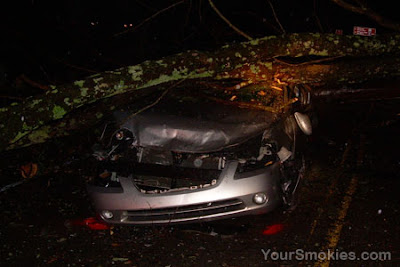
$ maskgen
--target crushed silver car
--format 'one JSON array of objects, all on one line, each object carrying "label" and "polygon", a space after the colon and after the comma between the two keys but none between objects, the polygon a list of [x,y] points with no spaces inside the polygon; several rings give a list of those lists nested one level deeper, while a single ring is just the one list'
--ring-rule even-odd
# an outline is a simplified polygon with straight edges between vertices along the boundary
[{"label": "crushed silver car", "polygon": [[126,109],[115,111],[115,121],[105,126],[103,133],[111,132],[108,142],[104,147],[96,147],[94,154],[101,166],[98,175],[88,185],[88,191],[96,210],[104,221],[114,224],[163,224],[205,221],[248,215],[264,214],[282,205],[289,207],[293,206],[304,163],[298,148],[301,139],[312,132],[310,119],[306,114],[298,112],[292,106],[281,112],[239,107],[234,105],[222,103],[209,99],[182,97],[178,90],[170,93],[154,106],[138,114]]}]

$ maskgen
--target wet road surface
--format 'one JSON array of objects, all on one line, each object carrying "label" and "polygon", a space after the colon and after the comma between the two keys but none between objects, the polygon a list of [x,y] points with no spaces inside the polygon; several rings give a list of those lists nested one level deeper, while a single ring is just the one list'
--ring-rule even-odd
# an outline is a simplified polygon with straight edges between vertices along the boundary
[{"label": "wet road surface", "polygon": [[[64,266],[393,266],[400,265],[400,171],[400,161],[398,156],[400,127],[400,101],[391,100],[379,102],[345,103],[323,103],[318,107],[319,125],[312,137],[310,148],[307,154],[308,169],[302,183],[300,201],[296,209],[290,212],[279,209],[269,214],[201,224],[137,227],[117,226],[104,230],[93,230],[83,225],[84,219],[94,216],[87,197],[82,177],[85,173],[85,163],[70,156],[53,171],[40,175],[17,186],[0,193],[1,216],[0,237],[1,241],[0,262],[1,266],[45,266],[49,265]],[[3,169],[1,173],[5,181],[16,181],[18,172]],[[334,253],[333,258],[327,259],[328,251]]]}]

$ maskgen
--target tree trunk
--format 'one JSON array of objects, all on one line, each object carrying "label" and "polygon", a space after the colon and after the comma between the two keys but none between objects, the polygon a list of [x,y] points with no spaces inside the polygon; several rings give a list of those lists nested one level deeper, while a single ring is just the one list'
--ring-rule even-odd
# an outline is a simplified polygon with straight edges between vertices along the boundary
[{"label": "tree trunk", "polygon": [[[300,84],[321,85],[334,83],[359,82],[374,78],[399,76],[400,35],[385,35],[373,37],[349,36],[341,36],[329,34],[315,34],[305,33],[280,36],[271,36],[236,44],[227,45],[216,51],[212,52],[189,51],[166,57],[160,60],[146,61],[140,64],[94,75],[72,83],[54,87],[45,94],[29,98],[21,103],[16,103],[0,109],[0,150],[15,148],[26,145],[42,142],[52,137],[67,134],[65,123],[59,121],[74,110],[102,99],[135,90],[151,88],[163,84],[181,80],[210,78],[220,80],[236,78],[251,83],[262,83],[268,86],[280,86],[284,84]],[[51,127],[53,121],[57,121],[58,128]],[[301,58],[301,63],[292,63]],[[309,62],[303,62],[306,57]]]}]

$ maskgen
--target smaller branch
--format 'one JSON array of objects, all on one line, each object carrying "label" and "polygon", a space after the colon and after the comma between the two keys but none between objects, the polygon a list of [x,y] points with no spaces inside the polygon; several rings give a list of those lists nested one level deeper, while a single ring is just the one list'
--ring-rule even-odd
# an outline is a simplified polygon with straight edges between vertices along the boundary
[{"label": "smaller branch", "polygon": [[225,21],[228,25],[230,27],[239,34],[243,36],[245,38],[249,40],[253,40],[254,39],[239,29],[230,22],[217,8],[212,1],[213,0],[209,0],[209,3],[210,5],[220,18]]},{"label": "smaller branch", "polygon": [[271,85],[270,87],[273,89],[277,90],[278,91],[282,91],[283,89],[279,87]]},{"label": "smaller branch", "polygon": [[298,66],[303,65],[314,64],[323,62],[330,61],[340,58],[344,57],[342,56],[337,56],[335,57],[323,58],[321,59],[309,61],[304,62],[300,63],[290,63],[279,59],[275,57],[274,60],[275,61],[279,63],[291,66]]},{"label": "smaller branch", "polygon": [[44,90],[49,90],[50,88],[49,86],[40,84],[40,83],[34,81],[27,77],[27,76],[23,74],[19,76],[20,79],[31,86],[37,88]]},{"label": "smaller branch", "polygon": [[91,73],[97,73],[100,71],[97,71],[83,67],[78,66],[73,64],[71,64],[60,59],[57,59],[55,60],[71,68],[73,68],[79,70],[80,70]]},{"label": "smaller branch", "polygon": [[282,104],[278,110],[281,109],[281,110],[298,101],[298,98],[294,97],[296,98],[288,99],[283,105]]},{"label": "smaller branch", "polygon": [[175,83],[166,89],[164,91],[154,102],[146,106],[129,116],[124,120],[124,123],[128,120],[137,115],[143,112],[159,103],[164,96],[169,92],[169,90],[177,86],[186,80],[187,79],[183,79]]},{"label": "smaller branch", "polygon": [[225,100],[215,97],[210,96],[206,96],[207,98],[216,102],[219,103],[227,105],[235,106],[243,108],[255,109],[267,111],[272,112],[277,112],[276,108],[271,107],[262,105],[260,104],[255,104],[247,102],[235,101],[229,101]]},{"label": "smaller branch", "polygon": [[286,32],[279,20],[276,13],[271,1],[269,0],[268,1],[268,2],[272,10],[274,17],[280,28],[283,34],[286,34]]},{"label": "smaller branch", "polygon": [[[400,31],[400,24],[396,22],[391,21],[385,18],[371,9],[362,4],[361,7],[359,7],[355,6],[345,1],[341,0],[330,0],[332,1],[338,5],[348,10],[358,14],[365,15],[375,21],[380,25],[384,27],[392,29],[398,31]],[[360,4],[362,2],[356,1]]]},{"label": "smaller branch", "polygon": [[322,32],[323,34],[324,30],[322,26],[321,22],[317,14],[317,5],[316,0],[314,0],[313,7],[313,16],[316,21],[317,24],[320,30],[320,32]]},{"label": "smaller branch", "polygon": [[145,111],[150,108],[159,103],[164,96],[168,93],[170,88],[169,88],[165,90],[164,91],[153,103],[152,103],[148,105],[136,112],[129,116],[128,119],[129,119]]},{"label": "smaller branch", "polygon": [[162,13],[174,7],[183,3],[184,3],[184,1],[180,1],[180,2],[175,3],[161,10],[160,10],[154,14],[144,20],[140,23],[134,27],[130,29],[124,31],[113,35],[115,36],[113,37],[119,37],[119,36],[127,33],[132,32],[136,30],[142,26],[146,23]]}]

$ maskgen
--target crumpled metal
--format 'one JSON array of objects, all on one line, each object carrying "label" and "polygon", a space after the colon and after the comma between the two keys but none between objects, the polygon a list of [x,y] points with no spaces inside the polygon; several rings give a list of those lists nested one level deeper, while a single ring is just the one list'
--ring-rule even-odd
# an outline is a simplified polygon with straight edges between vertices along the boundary
[{"label": "crumpled metal", "polygon": [[155,147],[176,152],[197,153],[206,153],[218,151],[228,147],[242,143],[260,134],[274,122],[276,118],[276,114],[267,111],[254,109],[240,108],[235,106],[218,103],[208,102],[181,102],[170,103],[158,106],[131,117],[129,112],[117,112],[115,115],[119,121],[124,121],[121,127],[132,131],[136,139],[135,145],[143,147]]}]

